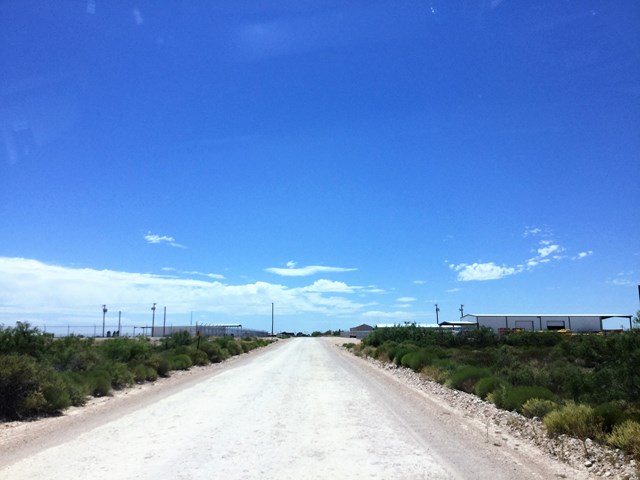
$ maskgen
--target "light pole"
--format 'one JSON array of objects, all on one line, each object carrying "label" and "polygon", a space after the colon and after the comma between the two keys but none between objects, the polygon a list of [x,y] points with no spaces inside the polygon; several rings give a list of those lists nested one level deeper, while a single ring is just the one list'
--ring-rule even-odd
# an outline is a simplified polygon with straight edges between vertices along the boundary
[{"label": "light pole", "polygon": [[461,304],[460,309],[459,309],[461,314],[460,318],[463,318],[464,314],[464,306],[465,305]]},{"label": "light pole", "polygon": [[120,336],[121,322],[121,311],[119,311],[118,322],[118,327],[117,334],[118,338]]},{"label": "light pole", "polygon": [[152,311],[152,320],[151,335],[149,336],[153,337],[154,331],[155,313],[156,307],[156,303],[153,303],[153,305],[151,309]]},{"label": "light pole", "polygon": [[162,334],[163,338],[165,336],[166,320],[166,305],[164,308],[163,325],[163,332]]},{"label": "light pole", "polygon": [[105,320],[106,314],[108,310],[106,307],[107,306],[103,304],[102,307],[103,316],[102,333],[102,337],[106,336],[105,335]]},{"label": "light pole", "polygon": [[440,308],[439,310],[438,304],[435,304],[436,319],[438,326],[439,324],[439,314]]},{"label": "light pole", "polygon": [[272,301],[272,322],[271,335],[273,338],[274,334],[274,304]]}]

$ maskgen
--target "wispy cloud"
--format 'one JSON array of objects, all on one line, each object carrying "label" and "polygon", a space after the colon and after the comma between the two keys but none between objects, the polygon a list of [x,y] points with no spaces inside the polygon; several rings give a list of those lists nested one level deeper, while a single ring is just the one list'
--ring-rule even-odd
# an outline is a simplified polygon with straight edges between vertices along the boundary
[{"label": "wispy cloud", "polygon": [[418,299],[414,297],[404,296],[406,297],[400,297],[396,299],[396,301],[402,303],[414,302]]},{"label": "wispy cloud", "polygon": [[458,281],[479,281],[494,280],[518,273],[520,270],[514,267],[500,266],[492,262],[485,262],[487,263],[459,264],[457,265],[453,264],[449,265],[450,269],[457,272],[457,277]]},{"label": "wispy cloud", "polygon": [[579,252],[576,256],[572,257],[572,260],[580,260],[593,255],[593,251],[589,250],[590,251]]},{"label": "wispy cloud", "polygon": [[265,271],[283,276],[309,276],[320,273],[332,273],[356,271],[356,268],[349,268],[325,266],[308,266],[296,268],[296,262],[290,261],[286,263],[287,268],[272,267],[264,269]]},{"label": "wispy cloud", "polygon": [[462,290],[461,288],[453,288],[445,290],[446,293],[455,293]]},{"label": "wispy cloud", "polygon": [[428,282],[425,280],[415,280],[414,279],[413,284],[422,285],[426,284]]},{"label": "wispy cloud", "polygon": [[164,235],[158,235],[147,232],[149,233],[143,237],[149,244],[166,244],[176,248],[186,248],[184,245],[177,243],[173,237]]},{"label": "wispy cloud", "polygon": [[608,279],[607,282],[609,284],[626,287],[640,285],[640,280],[634,278],[634,271],[627,271],[625,272],[620,272],[613,278]]}]

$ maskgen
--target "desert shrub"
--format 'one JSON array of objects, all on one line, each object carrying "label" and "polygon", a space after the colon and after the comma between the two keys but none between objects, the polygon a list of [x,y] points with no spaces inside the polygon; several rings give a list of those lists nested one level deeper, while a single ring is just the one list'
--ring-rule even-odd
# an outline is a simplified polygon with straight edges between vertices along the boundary
[{"label": "desert shrub", "polygon": [[107,370],[103,369],[97,369],[85,373],[85,379],[88,385],[90,394],[96,397],[109,395],[112,385],[111,380],[111,376]]},{"label": "desert shrub", "polygon": [[39,386],[37,380],[37,368],[35,359],[27,355],[0,355],[0,418],[15,419],[19,418],[28,413],[29,409],[29,404],[36,402],[41,399],[44,404],[43,397],[37,397],[39,390]]},{"label": "desert shrub", "polygon": [[71,400],[64,381],[62,377],[50,367],[37,364],[35,359],[27,355],[0,355],[0,418],[15,419],[43,413],[48,414],[57,412],[71,405]]},{"label": "desert shrub", "polygon": [[89,385],[87,383],[83,375],[77,372],[68,371],[66,372],[62,372],[60,375],[66,386],[66,390],[69,395],[71,405],[76,406],[81,406],[85,404],[87,397],[90,393]]},{"label": "desert shrub", "polygon": [[347,349],[352,349],[355,345],[355,343],[346,343],[342,345],[344,346],[343,347]]},{"label": "desert shrub", "polygon": [[242,347],[238,341],[232,339],[232,340],[228,341],[226,345],[226,347],[229,352],[232,356],[239,355],[243,353],[244,353]]},{"label": "desert shrub", "polygon": [[141,337],[134,339],[123,337],[115,337],[107,340],[101,343],[100,347],[106,358],[114,362],[128,363],[132,361],[144,360],[150,356],[152,348],[149,340]]},{"label": "desert shrub", "polygon": [[393,361],[397,366],[401,366],[402,358],[407,354],[415,351],[416,347],[412,345],[411,346],[403,345],[404,346],[400,346],[395,350],[394,354]]},{"label": "desert shrub", "polygon": [[569,402],[560,408],[549,413],[544,418],[544,424],[550,436],[554,436],[564,434],[573,436],[582,439],[599,437],[603,431],[599,420],[594,414],[593,410],[590,406],[583,404],[577,404],[573,402]]},{"label": "desert shrub", "polygon": [[549,390],[543,387],[533,386],[507,386],[496,390],[490,394],[487,398],[494,403],[500,408],[511,411],[515,410],[521,412],[522,407],[525,402],[533,398],[544,399],[549,400],[553,399],[553,393]]},{"label": "desert shrub", "polygon": [[507,385],[507,382],[497,377],[493,376],[488,376],[479,379],[476,383],[474,390],[476,395],[484,399],[486,399],[489,394],[493,392],[497,389]]},{"label": "desert shrub", "polygon": [[17,322],[16,327],[0,328],[0,354],[17,354],[28,355],[37,358],[41,358],[53,341],[53,335],[41,332],[36,328],[32,328],[28,322]]},{"label": "desert shrub", "polygon": [[525,386],[531,386],[536,384],[536,373],[532,368],[525,364],[517,362],[507,369],[500,370],[500,376],[502,377],[510,383],[514,385]]},{"label": "desert shrub", "polygon": [[118,362],[109,362],[103,367],[109,374],[111,378],[111,384],[113,388],[118,389],[129,386],[133,384],[135,380],[134,375],[128,367],[124,363]]},{"label": "desert shrub", "polygon": [[179,346],[188,345],[192,344],[192,340],[190,332],[186,331],[178,331],[167,337],[163,337],[160,342],[161,348],[166,350],[173,349]]},{"label": "desert shrub", "polygon": [[541,332],[537,331],[524,331],[520,332],[516,332],[506,336],[506,340],[507,344],[520,347],[526,346],[545,347],[552,347],[566,340],[566,337],[559,333],[551,331],[545,331]]},{"label": "desert shrub", "polygon": [[170,357],[169,361],[173,370],[186,370],[190,368],[193,364],[190,356],[186,354],[177,354]]},{"label": "desert shrub", "polygon": [[471,394],[474,390],[475,385],[479,379],[491,376],[490,370],[486,368],[471,366],[465,366],[452,373],[447,382],[448,387],[464,391]]},{"label": "desert shrub", "polygon": [[200,347],[201,351],[205,352],[208,357],[209,361],[213,363],[217,363],[223,361],[229,357],[223,354],[223,349],[218,343],[214,342],[203,342]]},{"label": "desert shrub", "polygon": [[193,365],[197,365],[201,366],[206,365],[209,363],[209,358],[206,352],[205,352],[201,350],[195,350],[191,352],[190,351],[189,355],[192,361]]},{"label": "desert shrub", "polygon": [[615,426],[610,434],[606,437],[607,443],[613,447],[621,449],[634,456],[638,460],[640,460],[640,423],[632,420],[628,420],[620,424]]},{"label": "desert shrub", "polygon": [[550,412],[558,408],[558,405],[554,401],[545,399],[536,398],[532,398],[523,403],[521,410],[522,414],[526,417],[531,418],[535,417],[542,418]]},{"label": "desert shrub", "polygon": [[95,346],[93,339],[89,339],[71,335],[59,339],[52,343],[48,348],[45,356],[47,362],[53,366],[57,371],[76,371],[91,370],[97,367],[104,360],[99,351]]},{"label": "desert shrub", "polygon": [[157,380],[158,378],[158,374],[156,370],[152,367],[148,366],[144,366],[146,367],[146,380],[149,381],[153,382]]},{"label": "desert shrub", "polygon": [[579,368],[573,365],[564,364],[555,364],[547,369],[547,382],[546,386],[556,393],[566,398],[576,400],[582,395],[584,395],[587,389],[585,376]]},{"label": "desert shrub", "polygon": [[593,408],[593,413],[596,418],[598,418],[605,433],[611,432],[615,425],[622,423],[626,418],[626,413],[619,402],[608,402],[599,405]]},{"label": "desert shrub", "polygon": [[133,373],[134,379],[136,383],[141,383],[145,381],[146,381],[147,373],[147,366],[143,364],[137,364],[133,369]]},{"label": "desert shrub", "polygon": [[165,357],[157,353],[152,355],[145,361],[145,365],[146,365],[152,368],[162,377],[168,376],[171,366],[169,360]]}]

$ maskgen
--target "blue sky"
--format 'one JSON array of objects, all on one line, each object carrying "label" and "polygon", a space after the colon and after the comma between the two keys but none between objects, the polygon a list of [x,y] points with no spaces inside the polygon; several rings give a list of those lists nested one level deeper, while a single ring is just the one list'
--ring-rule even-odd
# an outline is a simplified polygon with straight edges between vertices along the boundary
[{"label": "blue sky", "polygon": [[276,330],[306,331],[345,328],[363,323],[435,322],[434,303],[440,304],[440,319],[456,319],[462,303],[466,313],[633,313],[639,308],[637,286],[640,279],[640,218],[637,199],[640,171],[640,10],[638,2],[515,1],[304,1],[164,2],[4,0],[0,10],[0,324],[26,320],[38,325],[91,325],[102,322],[101,304],[107,304],[111,323],[120,309],[128,325],[150,323],[152,302],[167,307],[170,322],[236,323],[270,330],[272,301],[276,307]]}]

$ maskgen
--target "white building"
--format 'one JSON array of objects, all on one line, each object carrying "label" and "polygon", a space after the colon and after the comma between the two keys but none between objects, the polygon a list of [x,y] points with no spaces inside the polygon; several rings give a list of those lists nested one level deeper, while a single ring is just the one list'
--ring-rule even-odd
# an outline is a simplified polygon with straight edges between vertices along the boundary
[{"label": "white building", "polygon": [[626,319],[632,329],[632,316],[616,314],[468,314],[456,322],[442,322],[441,325],[465,328],[470,328],[483,326],[491,328],[497,332],[505,332],[517,329],[528,331],[566,330],[579,333],[599,332],[604,330],[603,325],[603,320],[614,318]]}]

